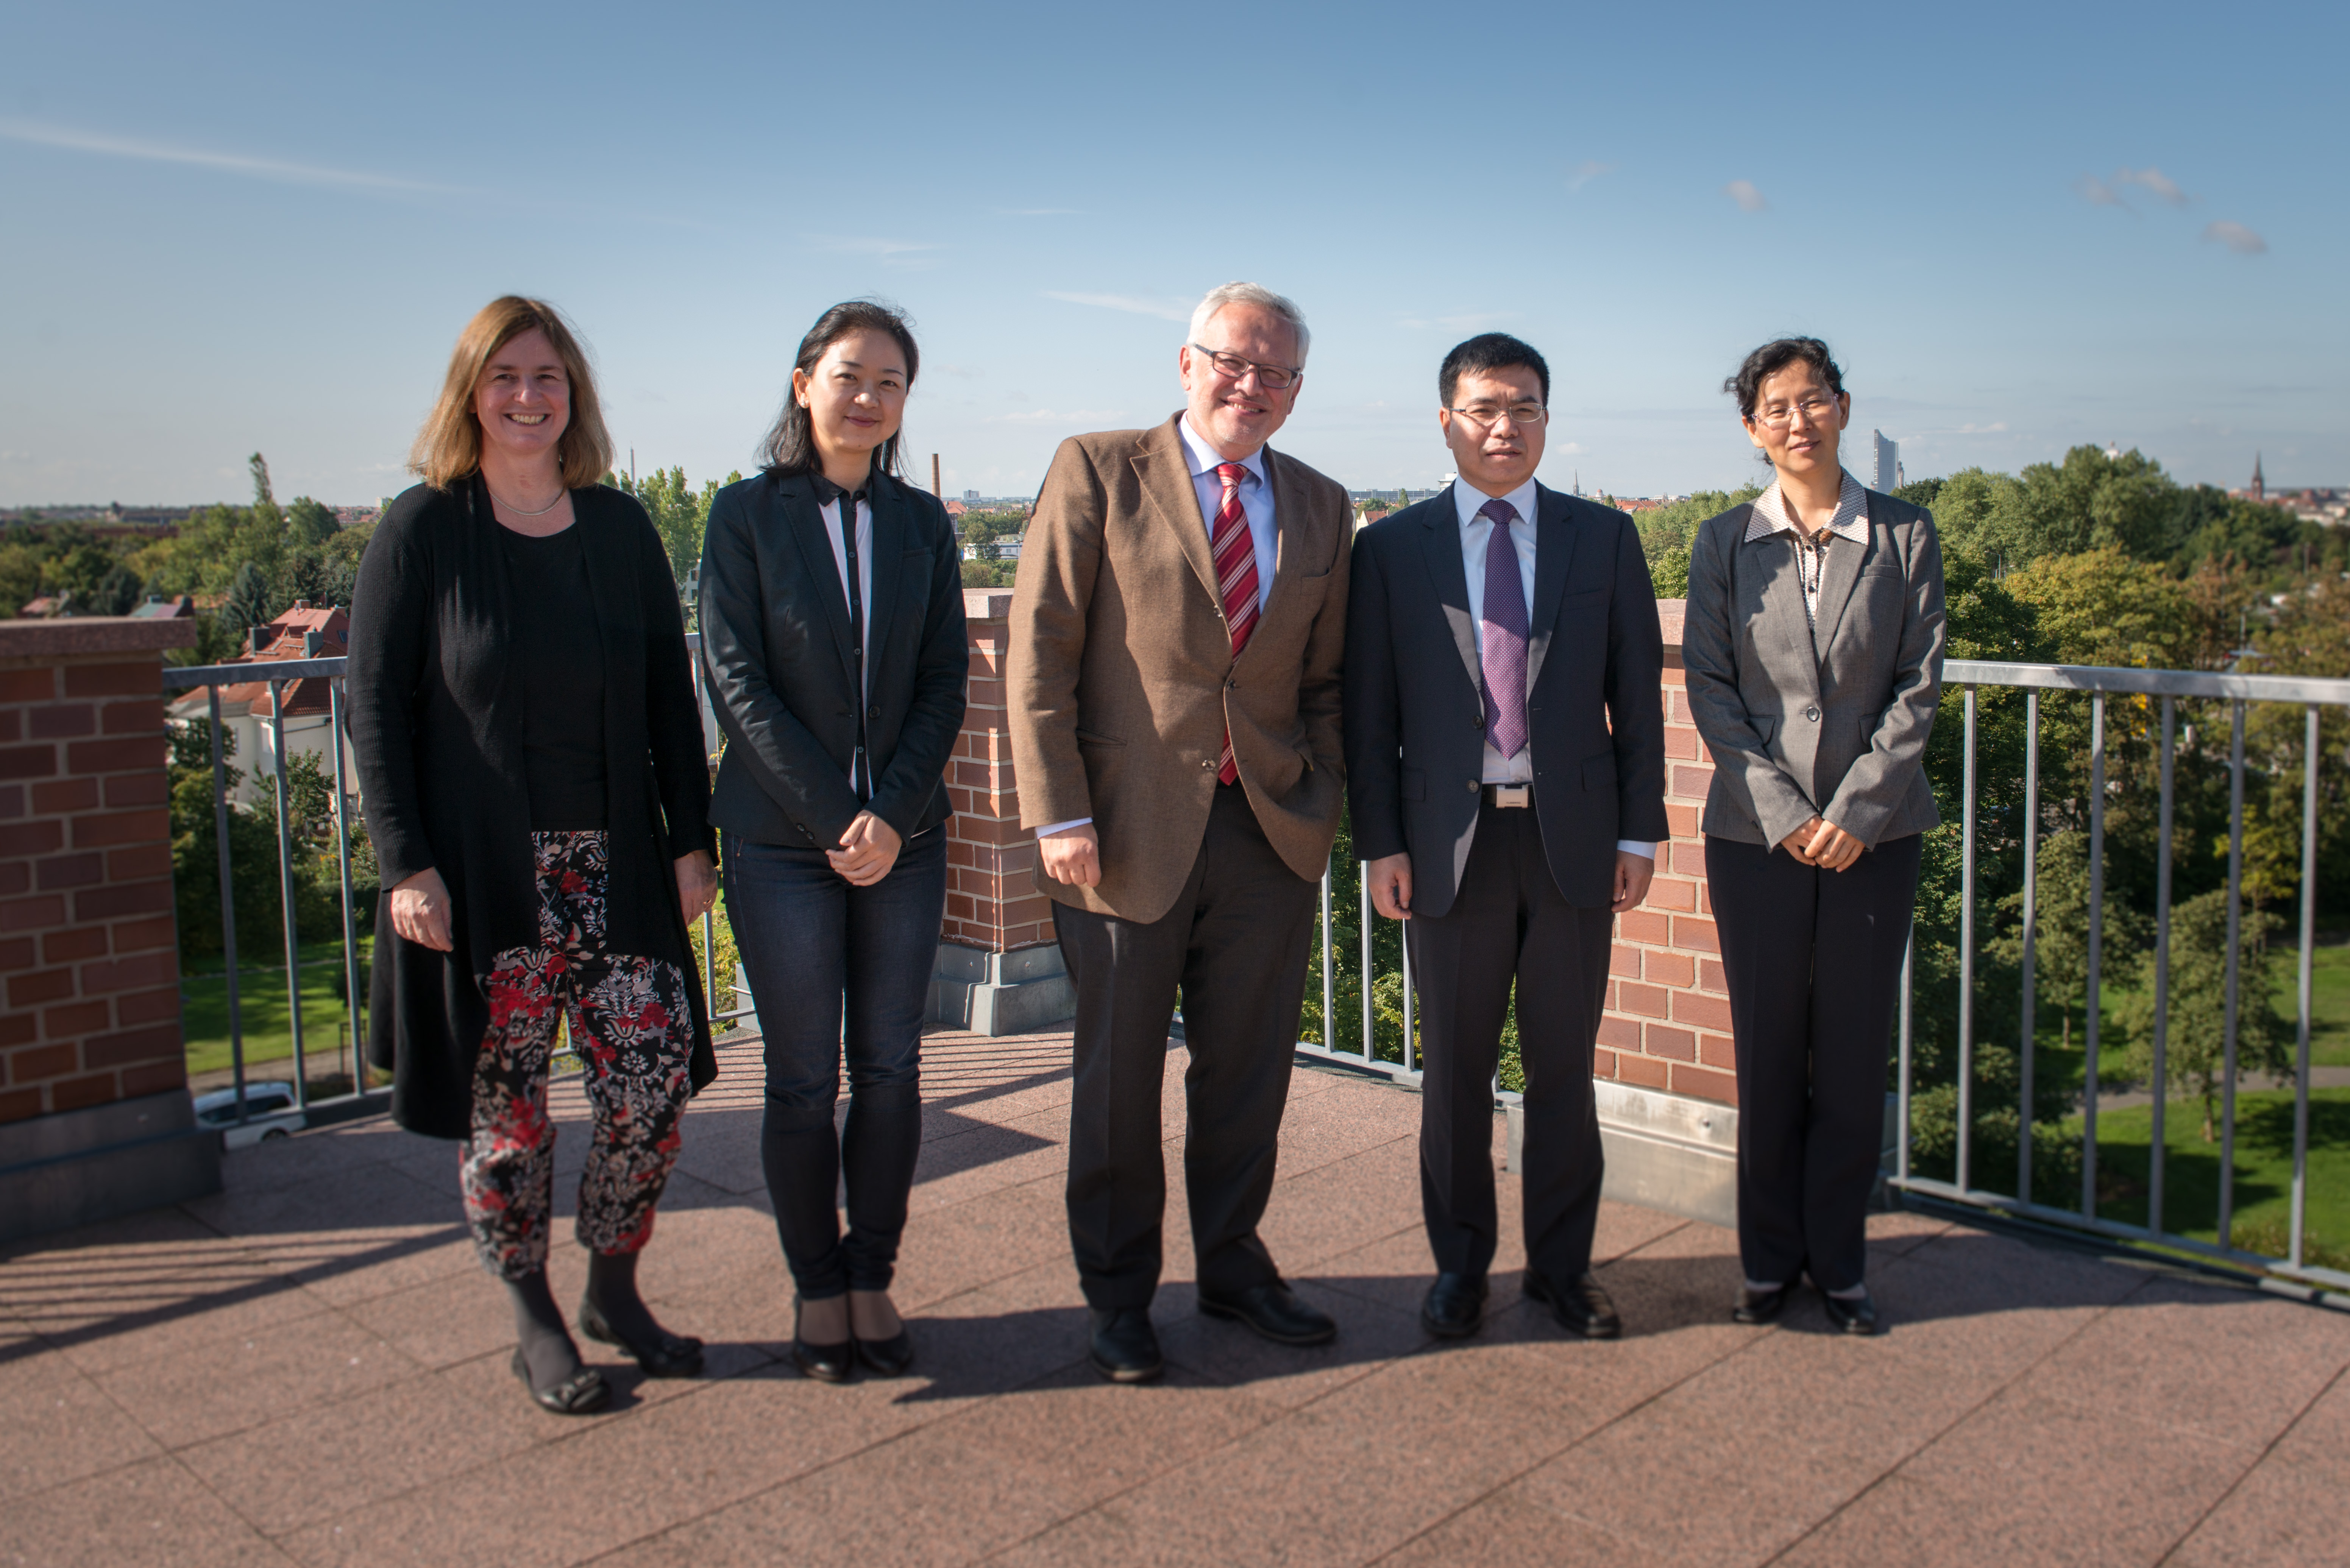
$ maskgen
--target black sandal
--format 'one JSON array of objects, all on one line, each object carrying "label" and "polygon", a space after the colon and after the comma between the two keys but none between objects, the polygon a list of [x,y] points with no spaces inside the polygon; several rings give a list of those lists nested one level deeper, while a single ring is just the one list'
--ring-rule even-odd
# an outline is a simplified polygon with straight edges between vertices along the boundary
[{"label": "black sandal", "polygon": [[587,1415],[601,1410],[609,1404],[611,1390],[597,1369],[588,1366],[549,1389],[540,1390],[532,1382],[526,1360],[521,1348],[517,1345],[511,1363],[514,1371],[539,1407],[556,1415]]}]

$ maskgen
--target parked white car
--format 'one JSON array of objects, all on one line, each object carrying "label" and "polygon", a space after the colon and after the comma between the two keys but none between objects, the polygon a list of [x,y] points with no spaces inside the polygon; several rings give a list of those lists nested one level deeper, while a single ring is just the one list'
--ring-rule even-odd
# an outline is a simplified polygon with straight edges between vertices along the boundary
[{"label": "parked white car", "polygon": [[200,1126],[222,1130],[224,1149],[234,1149],[286,1137],[306,1126],[306,1117],[296,1107],[294,1085],[282,1082],[248,1083],[244,1090],[248,1119],[238,1126],[236,1092],[233,1086],[196,1097],[192,1106]]}]

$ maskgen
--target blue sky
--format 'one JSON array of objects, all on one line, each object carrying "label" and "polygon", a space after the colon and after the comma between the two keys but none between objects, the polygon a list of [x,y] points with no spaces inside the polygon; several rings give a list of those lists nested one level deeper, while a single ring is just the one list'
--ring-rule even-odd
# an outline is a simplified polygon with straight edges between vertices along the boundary
[{"label": "blue sky", "polygon": [[0,19],[0,504],[241,498],[247,452],[267,453],[281,493],[366,503],[405,487],[404,455],[465,317],[509,289],[554,299],[593,344],[615,435],[642,468],[681,464],[694,481],[750,466],[802,331],[834,299],[879,293],[914,313],[925,358],[907,424],[913,451],[941,453],[949,493],[1032,493],[1062,436],[1161,420],[1180,403],[1172,364],[1190,302],[1220,281],[1252,277],[1298,299],[1316,335],[1298,410],[1276,443],[1353,485],[1430,485],[1448,465],[1434,429],[1434,368],[1461,336],[1499,327],[1542,348],[1555,374],[1548,482],[1638,495],[1739,483],[1755,466],[1719,382],[1752,344],[1791,329],[1825,336],[1846,366],[1858,427],[1898,438],[1910,476],[2043,461],[2082,441],[2140,447],[2185,480],[2241,484],[2261,450],[2272,483],[2350,483],[2350,204],[2338,88],[2350,7],[2313,5],[1599,6],[930,5],[571,6],[16,4]]}]

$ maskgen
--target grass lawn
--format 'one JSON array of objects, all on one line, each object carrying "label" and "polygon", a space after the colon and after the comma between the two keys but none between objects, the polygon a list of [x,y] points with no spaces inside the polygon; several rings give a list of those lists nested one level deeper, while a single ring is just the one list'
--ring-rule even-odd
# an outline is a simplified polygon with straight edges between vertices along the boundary
[{"label": "grass lawn", "polygon": [[[2316,1064],[2350,1065],[2350,940],[2337,939],[2316,947],[2313,954],[2313,1006],[2312,1062]],[[2298,1018],[2298,929],[2287,934],[2290,940],[2274,996],[2274,1008],[2289,1023]]]},{"label": "grass lawn", "polygon": [[[292,1046],[285,972],[282,967],[272,970],[240,969],[238,996],[244,1054],[247,1064],[291,1056]],[[217,969],[208,975],[192,975],[182,981],[183,1021],[189,1072],[200,1073],[231,1066],[225,975]],[[301,969],[301,1005],[306,1061],[330,1070],[347,1020],[346,1008],[336,993],[342,976],[339,944],[330,946],[331,961],[306,961]]]},{"label": "grass lawn", "polygon": [[[2294,1100],[2286,1091],[2238,1094],[2233,1239],[2238,1246],[2282,1256],[2288,1249]],[[2350,1088],[2314,1089],[2311,1103],[2305,1254],[2309,1262],[2350,1269]],[[2165,1132],[2165,1228],[2191,1238],[2216,1241],[2220,1146],[2202,1141],[2200,1100],[2178,1100],[2168,1106]],[[2101,1112],[2098,1119],[2099,1210],[2104,1217],[2129,1223],[2145,1223],[2151,1145],[2151,1106]],[[2074,1117],[2066,1123],[2067,1135],[2077,1140],[2082,1124]]]}]

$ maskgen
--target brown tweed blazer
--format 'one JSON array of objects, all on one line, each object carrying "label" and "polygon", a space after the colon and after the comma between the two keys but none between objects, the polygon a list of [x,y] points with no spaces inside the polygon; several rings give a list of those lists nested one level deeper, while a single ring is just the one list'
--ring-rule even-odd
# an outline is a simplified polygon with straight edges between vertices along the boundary
[{"label": "brown tweed blazer", "polygon": [[1340,484],[1270,448],[1264,457],[1274,499],[1278,556],[1271,593],[1245,650],[1235,659],[1221,611],[1207,530],[1173,419],[1155,428],[1073,436],[1057,451],[1024,541],[1011,618],[1007,703],[1024,827],[1092,816],[1101,842],[1102,882],[1081,889],[1037,875],[1040,887],[1055,900],[1142,923],[1165,916],[1192,868],[1217,787],[1215,769],[1228,722],[1242,784],[1270,844],[1299,877],[1318,880],[1328,860],[1345,794],[1339,711],[1352,509]]}]

